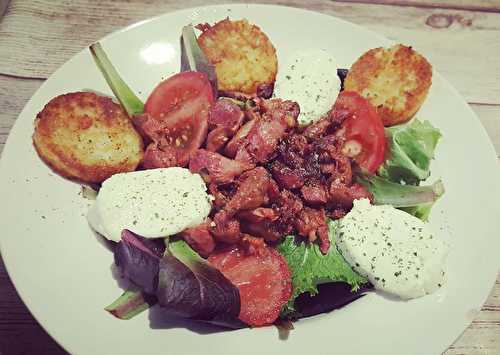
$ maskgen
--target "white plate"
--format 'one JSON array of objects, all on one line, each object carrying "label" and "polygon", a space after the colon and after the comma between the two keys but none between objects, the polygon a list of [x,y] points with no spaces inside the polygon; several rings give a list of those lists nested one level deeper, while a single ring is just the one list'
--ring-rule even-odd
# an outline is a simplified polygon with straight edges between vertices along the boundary
[{"label": "white plate", "polygon": [[[147,311],[131,321],[119,321],[102,309],[122,293],[110,270],[113,260],[112,254],[96,239],[86,223],[85,215],[89,204],[80,194],[80,186],[56,175],[39,160],[31,144],[34,117],[49,100],[59,94],[86,89],[111,93],[86,48],[56,71],[33,96],[19,117],[11,133],[1,161],[0,193],[1,197],[2,254],[11,277],[20,295],[35,317],[54,338],[71,353],[88,354],[139,354],[154,353],[187,354],[302,354],[310,352],[317,354],[440,354],[459,336],[480,309],[494,282],[499,264],[498,252],[500,245],[499,171],[496,155],[481,124],[466,103],[450,85],[435,72],[431,93],[417,117],[430,120],[444,133],[433,166],[433,177],[443,177],[447,192],[433,210],[432,222],[439,237],[451,239],[452,249],[448,261],[449,283],[436,294],[409,302],[395,302],[373,293],[338,311],[298,322],[288,340],[279,340],[275,327],[200,335],[183,327],[167,329],[151,329]],[[284,7],[253,5],[227,5],[179,11],[137,24],[105,38],[102,42],[111,59],[128,83],[144,98],[159,81],[179,69],[179,32],[186,23],[213,22],[229,16],[236,19],[245,17],[257,24],[270,36],[281,60],[289,53],[306,48],[326,48],[337,57],[341,66],[347,67],[367,49],[392,44],[389,40],[352,24],[322,14]]]}]

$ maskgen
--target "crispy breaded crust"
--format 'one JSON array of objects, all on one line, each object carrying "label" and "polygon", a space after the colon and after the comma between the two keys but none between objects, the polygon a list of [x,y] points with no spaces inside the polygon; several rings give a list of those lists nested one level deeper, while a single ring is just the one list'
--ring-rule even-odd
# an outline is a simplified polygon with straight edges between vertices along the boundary
[{"label": "crispy breaded crust", "polygon": [[34,145],[41,158],[58,173],[66,177],[90,183],[99,183],[116,173],[134,171],[143,157],[143,142],[141,136],[136,132],[123,108],[109,98],[100,96],[89,92],[76,92],[58,96],[52,99],[36,117],[33,138]]},{"label": "crispy breaded crust", "polygon": [[425,100],[432,81],[432,67],[424,57],[411,48],[399,44],[387,49],[383,48],[372,49],[362,55],[352,66],[345,80],[344,85],[345,90],[356,91],[368,99],[376,108],[383,121],[385,126],[389,126],[405,122],[411,119]]},{"label": "crispy breaded crust", "polygon": [[210,62],[215,65],[219,88],[222,91],[240,92],[251,95],[256,94],[259,86],[264,85],[274,84],[277,72],[277,58],[275,48],[266,35],[256,26],[251,24],[246,20],[233,21],[225,19],[210,27],[204,27],[205,31],[198,38],[199,44]]}]

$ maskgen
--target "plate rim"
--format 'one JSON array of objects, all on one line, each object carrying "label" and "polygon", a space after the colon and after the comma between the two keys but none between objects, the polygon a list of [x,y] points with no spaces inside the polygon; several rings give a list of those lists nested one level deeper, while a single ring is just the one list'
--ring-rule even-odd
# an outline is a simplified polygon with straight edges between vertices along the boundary
[{"label": "plate rim", "polygon": [[[152,22],[159,21],[163,18],[173,14],[181,12],[185,13],[201,11],[206,11],[210,9],[247,8],[265,8],[277,10],[284,8],[288,10],[294,11],[298,14],[308,13],[309,15],[326,17],[371,34],[386,42],[395,43],[395,41],[390,39],[379,33],[361,25],[343,19],[338,17],[334,14],[320,12],[295,6],[288,4],[279,4],[239,3],[235,4],[227,3],[203,6],[188,7],[165,12],[133,23],[121,28],[115,30],[96,40],[95,42],[105,42],[113,38],[121,35],[137,27],[140,27]],[[20,292],[17,281],[11,275],[16,273],[12,271],[14,263],[11,263],[10,258],[5,252],[5,247],[0,237],[0,252],[4,262],[5,268],[11,282],[14,286],[19,297],[27,308],[32,316],[44,330],[60,347],[66,351],[73,352],[79,349],[73,349],[67,344],[63,344],[63,340],[58,338],[52,334],[52,330],[48,329],[47,325],[42,320],[42,314],[34,313],[31,304],[29,294],[25,292]],[[24,115],[37,93],[44,90],[48,81],[66,65],[76,57],[88,51],[88,45],[74,54],[51,73],[31,96],[25,104],[23,108],[17,116],[14,124],[11,128],[3,149],[0,159],[0,171],[4,171],[4,157],[9,153],[14,129],[19,126],[18,118]],[[490,164],[496,163],[498,168],[498,157],[493,144],[482,122],[466,100],[454,86],[444,77],[437,71],[433,68],[433,75],[438,77],[445,86],[447,90],[457,97],[467,106],[468,114],[475,118],[474,122],[481,134],[487,138],[485,143],[488,147]],[[495,286],[495,282],[499,270],[496,273],[492,278],[489,289],[481,304],[483,305],[491,292]],[[467,327],[454,338],[443,351],[447,349],[455,341],[460,338],[467,328]],[[8,179],[8,174],[2,175],[0,181],[4,182]],[[497,177],[500,177],[500,170],[497,168]],[[467,321],[469,326],[473,320]],[[500,263],[496,268],[500,269]]]}]

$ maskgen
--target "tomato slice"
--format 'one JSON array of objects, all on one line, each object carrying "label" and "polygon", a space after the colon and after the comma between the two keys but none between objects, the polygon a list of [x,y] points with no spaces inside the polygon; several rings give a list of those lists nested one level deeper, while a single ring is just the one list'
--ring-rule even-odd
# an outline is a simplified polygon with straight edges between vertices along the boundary
[{"label": "tomato slice", "polygon": [[339,95],[333,107],[332,115],[347,115],[341,126],[341,131],[346,140],[342,150],[345,154],[353,158],[358,165],[365,171],[373,174],[385,160],[386,142],[383,123],[376,111],[369,101],[357,93],[352,91],[342,91]]},{"label": "tomato slice", "polygon": [[162,123],[162,138],[160,144],[166,149],[173,150],[177,159],[177,165],[182,166],[187,165],[190,155],[203,144],[207,134],[209,111],[214,102],[213,92],[209,81],[205,73],[188,71],[176,74],[160,83],[152,92],[145,103],[144,112]]},{"label": "tomato slice", "polygon": [[227,249],[213,253],[207,260],[220,271],[239,289],[241,304],[239,319],[252,326],[261,326],[273,323],[278,317],[282,307],[290,298],[292,289],[291,274],[285,259],[275,250],[270,247],[265,247],[253,254],[249,254],[239,246],[234,246]]}]

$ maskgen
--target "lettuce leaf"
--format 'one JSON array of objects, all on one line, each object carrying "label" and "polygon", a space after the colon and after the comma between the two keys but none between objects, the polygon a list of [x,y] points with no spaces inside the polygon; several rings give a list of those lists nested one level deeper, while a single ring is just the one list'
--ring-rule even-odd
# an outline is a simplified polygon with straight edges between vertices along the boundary
[{"label": "lettuce leaf", "polygon": [[367,279],[356,273],[344,259],[336,247],[336,229],[338,222],[329,220],[328,222],[331,245],[328,254],[324,255],[321,252],[318,245],[301,240],[297,242],[295,236],[288,236],[281,242],[277,245],[277,249],[285,258],[292,273],[292,280],[293,290],[291,298],[282,311],[282,316],[287,316],[295,312],[295,299],[301,294],[307,292],[312,295],[318,294],[318,284],[334,282],[344,282],[350,285],[352,291],[354,292],[359,289],[362,285],[368,283]]},{"label": "lettuce leaf", "polygon": [[121,241],[117,244],[114,251],[115,263],[125,277],[137,287],[126,291],[118,299],[106,308],[108,312],[121,319],[129,319],[140,313],[156,303],[165,310],[165,315],[174,314],[178,316],[206,322],[230,328],[239,328],[245,325],[237,319],[240,311],[240,298],[238,289],[224,275],[196,253],[183,239],[146,239],[127,230],[123,230]]},{"label": "lettuce leaf", "polygon": [[215,66],[210,63],[199,45],[192,24],[187,26],[183,27],[180,40],[181,54],[181,71],[198,71],[206,74],[211,85],[214,94],[214,98],[217,98],[218,94],[218,84],[215,70]]},{"label": "lettuce leaf", "polygon": [[101,44],[99,43],[95,43],[88,47],[98,67],[105,79],[107,83],[131,119],[135,115],[143,113],[144,107],[143,103],[121,77],[120,75],[109,59]]},{"label": "lettuce leaf", "polygon": [[439,130],[431,125],[429,121],[420,121],[416,119],[407,124],[393,126],[385,129],[386,135],[389,145],[388,158],[378,170],[378,175],[390,181],[407,184],[416,185],[421,181],[427,179],[430,174],[430,164],[434,156],[434,151],[441,136]]},{"label": "lettuce leaf", "polygon": [[388,145],[387,159],[378,170],[376,175],[368,175],[356,170],[356,180],[367,188],[374,195],[374,204],[387,204],[399,208],[424,221],[428,219],[432,207],[435,202],[444,192],[444,186],[440,180],[428,185],[420,184],[430,176],[430,165],[441,134],[437,128],[433,127],[429,121],[421,121],[414,119],[409,123],[390,127],[385,129]]},{"label": "lettuce leaf", "polygon": [[159,265],[158,286],[156,293],[159,305],[170,312],[182,317],[211,322],[217,324],[231,327],[236,321],[240,311],[240,297],[238,289],[219,271],[202,258],[183,240],[179,239],[169,243],[168,248]]},{"label": "lettuce leaf", "polygon": [[155,296],[147,294],[138,289],[131,289],[124,291],[122,295],[111,304],[104,309],[116,317],[123,320],[128,320],[132,318],[146,310],[151,306],[157,303],[157,300]]}]

